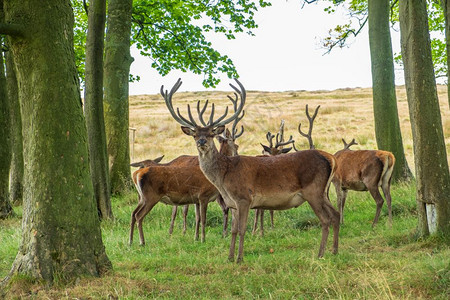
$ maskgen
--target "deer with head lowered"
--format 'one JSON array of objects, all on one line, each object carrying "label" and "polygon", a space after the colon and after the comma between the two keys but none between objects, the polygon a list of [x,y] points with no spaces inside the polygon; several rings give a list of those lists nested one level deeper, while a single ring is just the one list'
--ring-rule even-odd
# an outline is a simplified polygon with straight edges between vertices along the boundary
[{"label": "deer with head lowered", "polygon": [[[381,187],[386,199],[388,208],[389,222],[392,223],[392,216],[390,186],[391,178],[395,162],[395,157],[391,152],[379,150],[350,150],[350,146],[357,144],[354,138],[348,145],[343,138],[344,148],[334,154],[337,162],[337,167],[332,182],[335,187],[337,196],[337,203],[340,214],[340,223],[343,223],[343,211],[348,190],[363,191],[369,191],[376,203],[376,213],[372,225],[373,226],[377,225],[381,210],[384,201],[379,191],[379,187]],[[306,113],[309,123],[309,130],[305,134],[301,129],[301,122],[298,128],[301,135],[307,138],[311,149],[315,148],[311,134],[314,121],[317,115],[320,105],[316,108],[312,118],[308,110],[308,105],[306,105]]]},{"label": "deer with head lowered", "polygon": [[[269,144],[267,146],[261,143],[261,145],[263,148],[262,155],[268,155],[273,156],[288,153],[293,147],[285,148],[283,147],[295,142],[292,138],[292,135],[288,141],[284,141],[284,125],[286,121],[282,120],[280,125],[280,129],[276,136],[270,132],[267,132],[266,137]],[[264,236],[264,209],[255,209],[255,216],[253,225],[252,234],[255,234],[258,228],[258,219],[260,222],[260,232],[261,236]],[[274,227],[274,210],[269,210],[270,215],[271,227]],[[276,142],[274,146],[273,142],[274,137]]]},{"label": "deer with head lowered", "polygon": [[231,86],[240,99],[239,106],[233,115],[227,118],[228,109],[218,118],[214,121],[214,103],[211,109],[210,119],[207,125],[199,126],[191,114],[190,106],[188,105],[188,119],[182,116],[178,108],[176,113],[172,103],[172,97],[182,84],[180,78],[169,92],[161,86],[161,93],[172,116],[181,126],[184,133],[193,137],[198,150],[200,167],[206,178],[212,182],[219,191],[228,207],[232,208],[232,225],[230,249],[228,259],[234,262],[236,237],[239,233],[239,244],[237,262],[242,262],[244,241],[249,209],[256,208],[281,210],[297,207],[307,201],[321,222],[322,236],[318,256],[322,257],[325,251],[330,225],[333,225],[333,254],[338,252],[339,213],[333,206],[329,200],[327,191],[335,170],[335,159],[333,155],[319,150],[308,150],[277,156],[234,156],[230,157],[220,154],[215,145],[213,139],[224,131],[226,125],[238,117],[243,109],[246,98],[246,92],[242,84],[236,79],[239,88]]},{"label": "deer with head lowered", "polygon": [[[135,224],[137,221],[141,246],[145,244],[142,225],[143,219],[159,201],[167,204],[175,206],[184,205],[184,216],[187,216],[187,205],[192,204],[196,204],[196,217],[195,240],[199,240],[199,227],[201,222],[202,231],[201,242],[205,241],[206,211],[209,202],[216,200],[221,207],[223,212],[223,236],[226,235],[229,208],[225,204],[217,189],[207,180],[200,169],[198,157],[194,156],[183,155],[165,164],[158,164],[163,157],[153,160],[147,160],[131,164],[131,166],[141,167],[133,173],[133,179],[139,195],[139,201],[136,208],[132,213],[131,218],[129,244],[132,244]],[[244,117],[244,111],[242,115],[234,120],[232,128],[232,133],[217,137],[220,145],[220,152],[226,156],[237,155],[238,145],[235,144],[235,140],[242,135],[244,128],[242,125],[239,132],[236,128],[237,123]],[[198,109],[201,121],[206,126],[202,116],[206,108],[206,103],[202,110],[200,110],[198,101]],[[174,217],[173,210],[171,226],[169,232],[173,231],[173,223]],[[237,99],[230,98],[235,108],[237,104]],[[184,219],[184,233],[186,228],[186,222]]]}]

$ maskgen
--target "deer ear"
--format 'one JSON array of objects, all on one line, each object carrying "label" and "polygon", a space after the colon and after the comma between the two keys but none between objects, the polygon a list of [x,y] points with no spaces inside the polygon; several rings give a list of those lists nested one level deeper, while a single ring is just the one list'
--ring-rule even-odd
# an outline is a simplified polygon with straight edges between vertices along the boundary
[{"label": "deer ear", "polygon": [[153,160],[154,163],[158,163],[163,159],[164,155],[161,156]]},{"label": "deer ear", "polygon": [[215,139],[217,139],[219,143],[223,143],[225,140],[226,139],[219,135],[215,137],[217,138]]},{"label": "deer ear", "polygon": [[285,154],[283,153],[287,153],[293,148],[291,147],[287,148],[285,148],[281,149],[281,153]]},{"label": "deer ear", "polygon": [[266,152],[270,154],[271,152],[271,148],[269,148],[269,147],[262,144],[261,145],[263,148],[265,153]]},{"label": "deer ear", "polygon": [[213,130],[214,135],[218,135],[223,133],[225,129],[225,126],[223,125],[221,126],[220,126],[214,129]]},{"label": "deer ear", "polygon": [[191,128],[183,126],[181,126],[182,131],[187,135],[192,136],[194,136],[194,132],[195,134],[194,130],[191,129]]},{"label": "deer ear", "polygon": [[228,128],[227,128],[225,132],[225,136],[228,138],[232,137],[231,136],[231,134]]}]

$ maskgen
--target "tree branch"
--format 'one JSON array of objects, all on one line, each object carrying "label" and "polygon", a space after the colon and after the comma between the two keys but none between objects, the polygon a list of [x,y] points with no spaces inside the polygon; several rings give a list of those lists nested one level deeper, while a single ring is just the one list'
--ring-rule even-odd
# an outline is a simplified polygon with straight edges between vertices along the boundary
[{"label": "tree branch", "polygon": [[0,34],[11,35],[9,36],[20,37],[25,37],[26,35],[26,31],[25,31],[23,26],[21,25],[4,23],[0,23]]}]

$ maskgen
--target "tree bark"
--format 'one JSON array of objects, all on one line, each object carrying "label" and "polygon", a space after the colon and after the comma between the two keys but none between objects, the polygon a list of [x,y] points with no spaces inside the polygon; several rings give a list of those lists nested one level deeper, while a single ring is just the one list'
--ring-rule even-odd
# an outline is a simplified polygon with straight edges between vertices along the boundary
[{"label": "tree bark", "polygon": [[368,6],[369,38],[371,58],[374,114],[375,130],[378,149],[392,152],[396,158],[396,162],[392,177],[394,181],[406,180],[410,180],[413,176],[407,162],[404,152],[402,136],[400,129],[395,88],[395,83],[394,66],[389,22],[390,6],[390,0],[368,0]]},{"label": "tree bark", "polygon": [[22,113],[25,169],[24,176],[24,196],[22,226],[22,237],[17,255],[8,278],[20,274],[51,283],[57,275],[59,279],[70,281],[81,276],[99,276],[112,267],[104,249],[89,170],[86,123],[83,114],[78,79],[75,64],[73,37],[73,15],[70,0],[10,0],[5,3],[5,12],[6,22],[10,24],[20,24],[25,29],[23,37],[10,35],[12,53],[15,59]]},{"label": "tree bark", "polygon": [[450,109],[450,56],[449,58],[450,52],[450,1],[448,0],[441,0],[441,5],[443,9],[444,13],[445,25],[446,50],[447,58],[447,83],[448,99],[448,104]]},{"label": "tree bark", "polygon": [[429,226],[429,220],[426,212],[435,207],[436,217],[436,231],[448,236],[450,232],[450,177],[437,92],[432,59],[426,4],[426,0],[404,0],[399,2],[399,11],[401,35],[401,45],[409,110],[413,137],[417,185],[416,190],[419,215],[419,234],[428,235],[433,226]]},{"label": "tree bark", "polygon": [[85,102],[84,110],[86,118],[87,127],[89,142],[90,168],[99,217],[109,219],[113,217],[111,206],[110,191],[110,183],[108,167],[108,160],[106,142],[105,124],[103,110],[103,61],[104,35],[106,12],[106,0],[91,0],[90,3],[88,17],[88,29],[86,43],[85,87]]},{"label": "tree bark", "polygon": [[[3,50],[0,48],[0,219],[4,219],[12,215],[13,213],[9,198],[9,174],[11,158],[11,144],[9,131],[11,126],[9,115],[10,108],[9,107],[9,100],[7,96],[7,90],[5,72],[3,54]],[[3,0],[0,0],[0,22],[4,22],[3,4]],[[0,47],[3,46],[3,39],[0,35]]]},{"label": "tree bark", "polygon": [[130,66],[133,60],[130,54],[131,17],[132,9],[132,0],[111,0],[108,4],[108,14],[105,50],[105,96],[104,103],[106,127],[111,185],[111,189],[114,194],[122,192],[131,186],[129,143],[129,109],[128,92],[129,74]]},{"label": "tree bark", "polygon": [[22,122],[20,104],[18,94],[17,80],[15,70],[14,59],[12,54],[9,50],[5,53],[6,61],[6,76],[8,96],[10,104],[10,118],[11,126],[10,130],[11,140],[11,151],[12,153],[9,178],[10,182],[9,184],[10,202],[14,205],[21,205],[23,201],[23,180],[24,172],[23,149]]}]

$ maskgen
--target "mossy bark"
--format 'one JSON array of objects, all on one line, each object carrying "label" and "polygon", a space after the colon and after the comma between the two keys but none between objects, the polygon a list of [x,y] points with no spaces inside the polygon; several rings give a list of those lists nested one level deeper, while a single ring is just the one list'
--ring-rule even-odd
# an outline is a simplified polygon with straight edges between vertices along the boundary
[{"label": "mossy bark", "polygon": [[430,204],[436,207],[436,224],[437,232],[442,233],[448,236],[450,232],[450,177],[446,151],[432,59],[426,4],[426,0],[405,0],[399,2],[401,38],[401,45],[409,110],[412,130],[417,184],[417,199],[419,215],[419,234],[424,235],[429,234],[428,222],[425,205]]},{"label": "mossy bark", "polygon": [[86,119],[89,143],[90,167],[91,174],[98,211],[101,218],[109,219],[113,217],[110,194],[110,182],[108,166],[108,158],[106,144],[106,137],[103,107],[103,61],[104,35],[106,12],[106,0],[92,0],[90,3],[88,17],[88,29],[86,43],[85,90],[85,97],[84,110]]},{"label": "mossy bark", "polygon": [[[3,52],[0,48],[0,219],[2,219],[12,215],[13,211],[9,199],[9,174],[11,158],[11,144],[9,131],[11,126],[9,115],[10,108],[9,107],[9,100],[7,96],[7,90]],[[4,18],[3,7],[3,1],[0,0],[0,22],[3,22]],[[0,45],[3,45],[3,37],[0,36]]]},{"label": "mossy bark", "polygon": [[372,78],[375,131],[378,149],[383,150],[387,150],[393,153],[396,159],[392,178],[394,181],[409,180],[413,177],[409,167],[404,153],[403,142],[399,122],[395,85],[394,66],[389,22],[390,6],[390,0],[368,0],[369,24],[369,38],[371,58]]},{"label": "mossy bark", "polygon": [[128,99],[129,87],[129,74],[130,66],[133,60],[130,54],[130,44],[132,0],[111,0],[108,4],[108,11],[107,28],[105,48],[105,72],[104,76],[105,92],[104,104],[107,139],[111,185],[111,189],[114,194],[121,193],[131,186],[129,136],[129,103]]},{"label": "mossy bark", "polygon": [[24,172],[23,149],[22,124],[19,98],[18,95],[18,91],[17,80],[15,72],[14,59],[11,51],[7,51],[5,54],[6,60],[6,77],[8,96],[10,107],[10,116],[11,126],[10,130],[11,140],[11,150],[12,154],[11,158],[9,190],[10,196],[10,202],[14,205],[21,205],[23,201],[23,180]]},{"label": "mossy bark", "polygon": [[24,174],[24,194],[22,228],[22,235],[17,256],[13,264],[9,277],[18,274],[22,274],[51,283],[57,278],[64,281],[87,275],[98,276],[112,267],[104,249],[89,168],[86,125],[83,114],[73,46],[73,24],[74,20],[70,0],[46,0],[36,1],[12,0],[6,2],[5,9],[6,23],[20,25],[19,35],[10,36],[11,46],[15,60],[22,112],[25,169]]},{"label": "mossy bark", "polygon": [[[445,26],[446,49],[447,59],[447,82],[449,82],[450,76],[450,24],[450,1],[448,0],[441,0],[441,6],[444,12]],[[450,107],[450,84],[447,83],[448,101],[449,109]]]}]

